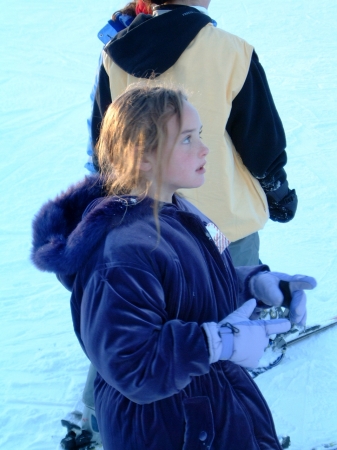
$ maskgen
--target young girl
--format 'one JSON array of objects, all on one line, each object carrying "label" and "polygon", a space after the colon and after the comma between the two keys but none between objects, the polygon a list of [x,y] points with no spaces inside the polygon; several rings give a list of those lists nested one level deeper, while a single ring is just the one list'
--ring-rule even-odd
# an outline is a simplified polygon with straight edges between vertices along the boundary
[{"label": "young girl", "polygon": [[[178,188],[198,188],[204,181],[208,149],[201,140],[201,125],[198,113],[181,92],[163,88],[133,87],[114,101],[108,110],[103,123],[98,148],[98,155],[103,178],[91,177],[43,207],[34,223],[33,261],[40,269],[56,272],[60,280],[72,291],[71,304],[74,328],[81,345],[98,372],[95,384],[95,403],[98,422],[105,450],[250,449],[280,449],[269,409],[259,390],[243,367],[255,367],[265,348],[270,334],[288,331],[291,323],[286,319],[266,321],[249,319],[257,306],[253,296],[269,305],[273,300],[281,274],[270,273],[265,265],[234,269],[226,249],[228,242],[221,233],[190,205],[174,193]],[[294,309],[290,306],[293,322],[302,320],[305,313],[305,294],[297,287],[296,292],[301,292]],[[286,276],[292,291],[291,277]],[[304,276],[300,288],[305,288]],[[106,190],[110,195],[101,197]]]}]

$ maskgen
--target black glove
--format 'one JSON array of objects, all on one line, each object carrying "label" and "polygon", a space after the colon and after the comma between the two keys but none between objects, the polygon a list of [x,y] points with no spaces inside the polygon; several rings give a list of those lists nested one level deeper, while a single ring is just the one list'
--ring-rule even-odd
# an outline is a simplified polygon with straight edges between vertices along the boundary
[{"label": "black glove", "polygon": [[269,208],[270,218],[271,220],[279,222],[284,223],[288,222],[294,218],[297,207],[298,201],[295,189],[291,190],[289,189],[287,179],[278,189],[274,191],[270,191],[266,192],[267,199]]}]

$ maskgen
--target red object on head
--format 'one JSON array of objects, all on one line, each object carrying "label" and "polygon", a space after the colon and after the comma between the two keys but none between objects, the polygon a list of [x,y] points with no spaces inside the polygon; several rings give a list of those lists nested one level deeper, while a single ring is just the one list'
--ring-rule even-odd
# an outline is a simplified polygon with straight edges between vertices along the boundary
[{"label": "red object on head", "polygon": [[137,15],[141,13],[148,14],[152,14],[152,11],[150,6],[146,4],[145,4],[143,0],[137,0],[136,11],[136,13]]}]

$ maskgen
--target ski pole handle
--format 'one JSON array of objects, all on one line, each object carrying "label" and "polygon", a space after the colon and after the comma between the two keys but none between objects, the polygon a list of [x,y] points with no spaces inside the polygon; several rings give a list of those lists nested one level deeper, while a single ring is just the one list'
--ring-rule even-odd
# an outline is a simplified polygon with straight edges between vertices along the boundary
[{"label": "ski pole handle", "polygon": [[281,291],[283,295],[284,299],[281,306],[287,308],[289,310],[292,298],[290,287],[288,281],[280,280],[279,283],[279,288]]}]

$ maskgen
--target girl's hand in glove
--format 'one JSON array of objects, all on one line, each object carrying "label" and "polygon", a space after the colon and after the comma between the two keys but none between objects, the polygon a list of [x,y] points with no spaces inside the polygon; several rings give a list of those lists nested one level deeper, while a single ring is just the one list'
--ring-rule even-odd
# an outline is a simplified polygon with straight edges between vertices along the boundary
[{"label": "girl's hand in glove", "polygon": [[306,295],[304,290],[310,290],[316,287],[316,281],[313,277],[302,275],[291,275],[275,272],[261,272],[252,277],[249,285],[252,296],[266,305],[271,306],[282,306],[289,309],[289,318],[291,323],[304,326],[306,321],[307,312],[306,311]]},{"label": "girl's hand in glove", "polygon": [[245,303],[239,308],[217,324],[213,323],[204,323],[203,328],[206,334],[208,342],[211,363],[220,360],[229,360],[245,368],[256,368],[260,359],[269,343],[269,336],[276,333],[282,333],[288,331],[291,326],[290,322],[286,319],[264,320],[250,320],[249,318],[253,312],[256,306],[256,299],[251,299]]}]

